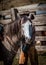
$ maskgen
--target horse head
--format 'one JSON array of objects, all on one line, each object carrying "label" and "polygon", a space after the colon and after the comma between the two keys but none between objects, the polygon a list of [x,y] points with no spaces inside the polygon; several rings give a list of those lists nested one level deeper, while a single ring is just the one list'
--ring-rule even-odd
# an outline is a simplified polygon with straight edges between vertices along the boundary
[{"label": "horse head", "polygon": [[29,42],[32,38],[32,21],[30,21],[34,19],[33,15],[29,15],[29,17],[26,16],[22,17],[21,22],[21,27],[22,31],[21,32],[22,34],[25,38],[26,43],[30,43]]}]

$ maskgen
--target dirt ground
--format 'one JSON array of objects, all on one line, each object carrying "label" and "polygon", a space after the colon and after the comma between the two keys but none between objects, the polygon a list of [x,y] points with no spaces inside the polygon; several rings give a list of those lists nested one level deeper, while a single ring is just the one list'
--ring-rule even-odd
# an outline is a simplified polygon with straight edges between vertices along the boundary
[{"label": "dirt ground", "polygon": [[[38,59],[39,65],[46,65],[46,55],[38,55]],[[17,58],[14,58],[14,60],[13,65],[18,65],[18,60],[15,59]],[[28,61],[28,65],[30,65],[30,61]],[[16,60],[16,62],[14,61]]]},{"label": "dirt ground", "polygon": [[[46,65],[46,54],[42,55],[38,55],[38,59],[39,65]],[[15,58],[17,57],[15,57],[12,65],[18,65],[18,60]],[[4,65],[3,62],[4,61],[0,62],[0,65]],[[28,60],[28,65],[30,65],[30,62]]]}]

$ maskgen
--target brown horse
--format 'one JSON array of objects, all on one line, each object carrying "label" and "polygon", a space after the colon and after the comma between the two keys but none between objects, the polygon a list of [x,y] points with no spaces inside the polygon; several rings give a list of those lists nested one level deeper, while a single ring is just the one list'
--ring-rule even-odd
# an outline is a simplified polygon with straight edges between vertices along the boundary
[{"label": "brown horse", "polygon": [[[32,20],[31,22],[32,19],[33,21],[34,17],[32,14],[30,18],[27,18],[27,16],[22,17],[21,22],[21,33],[23,37],[22,41],[22,45],[26,45],[30,47],[28,49],[27,51],[27,47],[24,51],[23,48],[26,48],[24,47],[23,46],[22,50],[20,54],[19,65],[27,65],[28,60],[28,56],[30,59],[31,65],[38,65],[38,61],[37,52],[35,48],[35,28],[32,24]],[[30,29],[29,31],[29,29],[31,26],[32,25],[32,30]],[[30,33],[31,34],[32,33],[33,34],[31,39],[31,37]],[[31,17],[31,20],[30,19]],[[31,32],[31,31],[32,31],[33,32]]]},{"label": "brown horse", "polygon": [[[20,19],[18,18],[13,22],[12,22],[5,24],[3,21],[2,25],[4,26],[4,32],[3,37],[4,35],[4,40],[1,42],[0,47],[1,48],[0,51],[1,52],[0,56],[3,61],[4,61],[4,65],[12,65],[12,64],[14,57],[16,54],[20,46],[20,36],[21,38],[20,31]],[[4,24],[3,25],[3,23],[4,23]]]}]

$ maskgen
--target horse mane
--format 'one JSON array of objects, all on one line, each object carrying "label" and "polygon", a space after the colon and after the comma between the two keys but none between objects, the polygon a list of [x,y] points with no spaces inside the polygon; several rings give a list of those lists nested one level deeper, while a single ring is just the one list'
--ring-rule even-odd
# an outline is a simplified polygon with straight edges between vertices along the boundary
[{"label": "horse mane", "polygon": [[20,26],[20,19],[17,20],[11,23],[5,25],[4,30],[5,30],[4,34],[5,34],[11,37],[11,39],[13,35],[18,35],[19,34]]}]

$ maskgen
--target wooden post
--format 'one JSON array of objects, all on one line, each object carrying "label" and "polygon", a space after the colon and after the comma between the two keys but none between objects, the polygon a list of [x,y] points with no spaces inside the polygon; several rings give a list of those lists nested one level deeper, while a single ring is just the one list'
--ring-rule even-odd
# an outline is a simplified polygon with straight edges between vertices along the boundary
[{"label": "wooden post", "polygon": [[11,8],[11,13],[12,21],[15,21],[15,15],[14,10],[15,9]]}]

